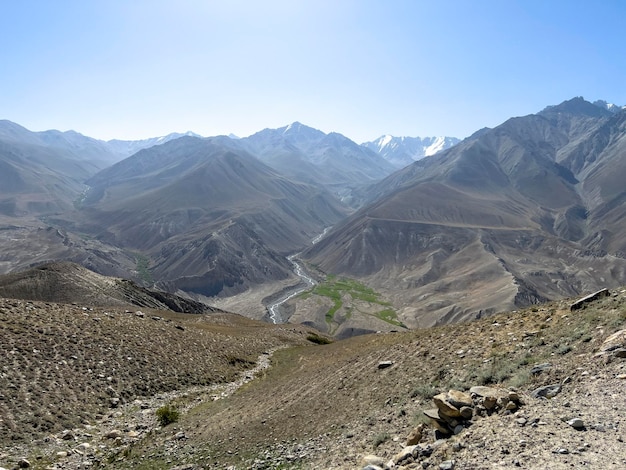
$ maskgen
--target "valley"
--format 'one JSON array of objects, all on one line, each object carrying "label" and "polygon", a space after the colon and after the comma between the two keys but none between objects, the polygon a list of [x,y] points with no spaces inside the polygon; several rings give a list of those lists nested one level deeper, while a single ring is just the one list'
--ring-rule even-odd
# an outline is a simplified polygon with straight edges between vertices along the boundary
[{"label": "valley", "polygon": [[[199,470],[207,468],[266,469],[536,468],[537,461],[560,469],[576,467],[620,468],[626,464],[619,410],[624,407],[626,332],[626,249],[623,238],[626,111],[606,109],[576,98],[528,116],[513,118],[423,159],[410,151],[394,153],[393,161],[336,133],[326,134],[298,123],[241,138],[184,136],[113,146],[76,134],[52,133],[54,140],[7,122],[0,123],[0,163],[11,170],[0,189],[0,346],[0,467],[54,470],[88,468]],[[450,396],[465,399],[464,415],[448,416]],[[579,309],[570,307],[579,297],[601,291]],[[393,167],[408,157],[414,161],[399,169]],[[74,153],[79,143],[91,156]]]},{"label": "valley", "polygon": [[[620,236],[624,199],[620,176],[624,173],[624,111],[575,98],[531,115],[513,118],[492,129],[484,129],[462,141],[449,138],[416,140],[387,137],[360,145],[335,132],[327,134],[297,122],[277,129],[266,129],[241,139],[176,134],[137,142],[103,142],[73,133],[33,133],[5,120],[0,127],[1,158],[22,183],[2,186],[0,201],[6,243],[0,244],[0,266],[4,273],[17,272],[48,261],[73,261],[98,273],[119,277],[258,319],[306,323],[342,335],[343,329],[324,320],[336,301],[327,297],[301,295],[318,282],[341,277],[368,287],[385,299],[400,324],[413,328],[465,320],[626,283],[625,246]],[[342,309],[337,317],[349,335],[391,329],[395,324],[360,319],[375,306]],[[341,306],[350,304],[354,297],[344,292]],[[36,183],[49,176],[50,184]],[[58,189],[37,193],[41,187]]]}]

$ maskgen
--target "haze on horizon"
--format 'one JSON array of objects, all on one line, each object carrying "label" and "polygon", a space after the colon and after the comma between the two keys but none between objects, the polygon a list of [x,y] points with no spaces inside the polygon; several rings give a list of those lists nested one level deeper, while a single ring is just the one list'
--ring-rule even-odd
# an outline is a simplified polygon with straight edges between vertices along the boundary
[{"label": "haze on horizon", "polygon": [[626,64],[620,50],[626,38],[622,23],[626,13],[626,3],[616,0],[597,2],[574,0],[380,1],[369,0],[233,1],[81,0],[31,1],[2,2],[0,18],[0,59],[5,67],[0,79],[3,96],[0,119],[8,119],[35,131],[51,129],[72,130],[101,139],[139,139],[190,130],[206,136],[233,133],[243,137],[267,127],[281,127],[296,120],[322,130],[339,132],[360,143],[385,134],[413,136],[449,135],[464,138],[483,126],[493,127],[512,116],[526,115],[575,96],[626,105]]}]

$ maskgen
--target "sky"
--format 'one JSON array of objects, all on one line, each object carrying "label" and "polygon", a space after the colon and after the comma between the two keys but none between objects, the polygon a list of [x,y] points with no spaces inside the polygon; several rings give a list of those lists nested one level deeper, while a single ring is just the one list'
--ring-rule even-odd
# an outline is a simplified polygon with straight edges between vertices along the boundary
[{"label": "sky", "polygon": [[360,144],[386,134],[398,136],[452,136],[463,138],[484,127],[494,127],[510,117],[530,114],[576,96],[626,105],[626,57],[622,51],[626,40],[626,0],[221,0],[0,0],[0,119],[8,119],[34,131],[52,129],[73,130],[94,138],[132,140],[188,131],[208,136],[232,133],[243,137],[265,128],[276,128],[298,121],[326,132],[340,132]]}]

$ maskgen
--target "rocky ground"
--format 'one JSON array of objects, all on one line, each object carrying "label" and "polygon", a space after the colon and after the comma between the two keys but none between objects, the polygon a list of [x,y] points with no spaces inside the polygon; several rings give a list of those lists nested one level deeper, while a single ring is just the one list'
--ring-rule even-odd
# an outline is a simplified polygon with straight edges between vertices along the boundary
[{"label": "rocky ground", "polygon": [[15,467],[22,458],[30,459],[34,466],[44,467],[57,463],[57,452],[68,454],[61,459],[65,468],[76,460],[73,455],[88,455],[84,460],[93,464],[103,460],[109,451],[98,448],[97,440],[116,428],[122,433],[110,440],[117,447],[140,440],[156,427],[155,408],[174,401],[187,408],[201,397],[210,398],[228,393],[258,366],[258,357],[263,358],[262,365],[268,363],[267,353],[286,345],[311,344],[306,338],[310,330],[293,326],[274,326],[252,321],[234,314],[221,313],[194,315],[147,309],[131,310],[116,307],[106,308],[77,304],[61,304],[0,298],[0,453],[0,467]]},{"label": "rocky ground", "polygon": [[[626,409],[626,360],[622,357],[626,335],[610,337],[626,327],[626,290],[617,290],[572,312],[571,301],[556,302],[462,324],[408,332],[362,336],[315,347],[279,349],[271,357],[271,367],[259,371],[253,381],[234,372],[222,381],[232,383],[227,393],[196,382],[202,358],[185,356],[183,344],[175,353],[176,363],[193,362],[186,385],[126,400],[100,414],[82,416],[79,422],[39,433],[40,438],[13,442],[5,437],[0,466],[17,467],[24,458],[34,468],[68,468],[259,469],[282,468],[323,469],[431,468],[435,469],[548,468],[626,468],[625,425],[622,410]],[[423,411],[438,410],[450,389],[468,395],[473,402],[463,418],[429,419]],[[275,340],[253,347],[261,339],[240,334],[251,346],[239,373],[256,362],[270,360],[264,353],[286,342]],[[181,410],[180,421],[159,427],[154,408],[169,403]],[[505,394],[515,406],[496,401],[493,407],[472,386],[488,387]],[[103,323],[103,312],[93,313],[75,305],[73,315],[86,320],[77,327]],[[296,344],[311,344],[300,331],[284,326],[280,334]],[[177,323],[135,317],[127,314],[132,323],[171,326],[173,334]],[[11,380],[19,381],[21,362],[3,370],[14,374]],[[3,381],[3,420],[7,411],[7,381]],[[90,384],[88,377],[79,376],[75,388]],[[544,386],[554,386],[543,395],[534,392]],[[25,419],[13,427],[33,426]],[[27,386],[21,383],[19,391],[28,392]],[[39,383],[36,373],[30,383]],[[30,351],[30,344],[19,352]]]}]

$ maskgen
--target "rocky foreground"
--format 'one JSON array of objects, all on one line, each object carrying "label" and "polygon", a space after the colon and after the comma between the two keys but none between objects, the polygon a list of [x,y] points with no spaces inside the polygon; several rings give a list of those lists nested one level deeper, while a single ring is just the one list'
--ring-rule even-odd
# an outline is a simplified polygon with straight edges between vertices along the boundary
[{"label": "rocky foreground", "polygon": [[[0,467],[60,469],[96,468],[219,469],[383,469],[626,468],[625,425],[622,414],[626,406],[626,290],[618,290],[588,301],[572,310],[572,302],[557,302],[463,324],[410,332],[370,335],[313,347],[273,349],[286,344],[308,344],[321,339],[287,324],[277,328],[242,324],[235,334],[227,317],[215,316],[208,339],[239,346],[232,358],[238,365],[221,382],[198,383],[203,359],[186,358],[197,328],[179,318],[153,320],[154,313],[118,312],[111,317],[76,306],[66,306],[66,316],[46,325],[46,312],[55,310],[51,305],[12,301],[3,303],[3,337],[22,331],[12,342],[14,368],[4,364],[2,380],[2,430],[16,402],[23,411],[11,427],[20,438],[14,442],[10,431],[3,434]],[[160,335],[191,334],[184,341],[160,356],[161,365],[149,361],[148,368],[166,371],[178,364],[187,382],[140,396],[121,393],[134,375],[145,373],[143,366],[124,373],[124,364],[142,364],[137,353],[132,361],[123,362],[125,354],[108,353],[120,378],[117,397],[107,395],[105,373],[101,398],[107,402],[99,412],[88,406],[69,408],[62,401],[46,408],[57,410],[56,427],[28,436],[25,430],[33,427],[25,402],[35,414],[45,413],[46,406],[34,407],[33,402],[46,403],[45,395],[31,395],[50,379],[37,370],[32,338],[37,327],[23,323],[33,312],[42,330],[71,320],[77,331],[90,332],[90,325],[125,325],[128,345],[151,344],[146,325],[158,325]],[[66,397],[82,396],[96,376],[75,374],[76,380],[63,388]],[[156,409],[167,404],[181,412],[178,421],[167,424],[157,422]],[[60,416],[71,410],[78,420],[58,427]],[[56,348],[60,360],[71,364],[72,351]],[[17,361],[16,357],[28,356],[34,367]],[[222,357],[206,348],[206,358]],[[76,357],[85,361],[87,347]],[[23,331],[15,327],[21,317]],[[9,384],[19,384],[17,393]],[[29,398],[17,403],[15,397]]]}]

